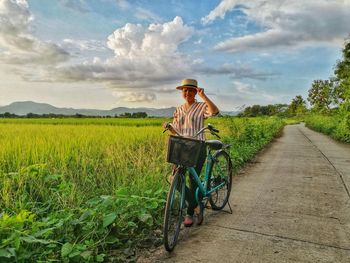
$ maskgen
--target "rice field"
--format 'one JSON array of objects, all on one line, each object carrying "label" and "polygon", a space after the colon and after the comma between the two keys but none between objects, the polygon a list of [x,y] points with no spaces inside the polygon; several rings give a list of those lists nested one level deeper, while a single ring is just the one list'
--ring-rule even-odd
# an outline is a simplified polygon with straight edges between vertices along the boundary
[{"label": "rice field", "polygon": [[[97,262],[132,261],[136,259],[140,247],[161,245],[162,239],[160,231],[168,186],[166,179],[171,170],[171,164],[166,163],[167,136],[162,131],[161,124],[169,119],[0,119],[0,262]],[[223,141],[232,145],[230,152],[236,171],[273,138],[284,125],[282,120],[277,118],[227,118],[213,118],[209,122],[219,129]]]}]

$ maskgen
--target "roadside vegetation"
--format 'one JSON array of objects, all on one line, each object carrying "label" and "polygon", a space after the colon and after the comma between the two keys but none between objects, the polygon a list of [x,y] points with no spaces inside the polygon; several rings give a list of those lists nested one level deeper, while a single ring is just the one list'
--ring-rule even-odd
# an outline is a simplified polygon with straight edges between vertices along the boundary
[{"label": "roadside vegetation", "polygon": [[300,95],[296,96],[289,105],[285,104],[278,104],[262,106],[260,105],[253,105],[245,108],[238,116],[245,117],[270,116],[277,116],[283,118],[286,124],[293,124],[305,122],[306,126],[317,131],[330,135],[333,138],[343,142],[350,143],[350,38],[345,43],[342,53],[343,55],[341,59],[337,61],[334,67],[334,75],[327,80],[314,80],[309,90],[307,100],[311,106],[308,110],[306,100]]},{"label": "roadside vegetation", "polygon": [[314,81],[310,90],[308,99],[312,107],[310,114],[306,117],[305,122],[308,127],[329,135],[338,140],[345,142],[350,143],[350,39],[345,44],[343,51],[343,56],[341,60],[337,61],[334,72],[334,76],[327,80],[316,80]]}]

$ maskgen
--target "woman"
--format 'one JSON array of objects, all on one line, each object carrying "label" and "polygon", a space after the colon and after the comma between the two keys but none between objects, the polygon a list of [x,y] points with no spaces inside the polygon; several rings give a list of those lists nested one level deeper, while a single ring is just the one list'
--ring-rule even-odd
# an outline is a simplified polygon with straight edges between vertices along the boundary
[{"label": "woman", "polygon": [[[181,90],[185,103],[177,108],[174,113],[172,126],[169,130],[174,134],[178,133],[184,136],[193,137],[201,140],[205,140],[204,132],[196,136],[197,132],[204,127],[204,119],[208,117],[213,116],[219,113],[219,111],[217,107],[206,95],[203,88],[198,87],[197,81],[193,79],[184,79],[176,89]],[[190,185],[188,189],[186,186],[186,199],[188,203],[187,215],[185,216],[184,225],[188,227],[193,225],[194,221],[194,213],[196,216],[198,226],[202,223],[203,218],[195,198],[195,192],[197,185],[190,174]],[[206,157],[206,152],[202,152],[195,169],[199,176],[200,173]],[[197,102],[195,98],[196,94],[205,102]]]}]

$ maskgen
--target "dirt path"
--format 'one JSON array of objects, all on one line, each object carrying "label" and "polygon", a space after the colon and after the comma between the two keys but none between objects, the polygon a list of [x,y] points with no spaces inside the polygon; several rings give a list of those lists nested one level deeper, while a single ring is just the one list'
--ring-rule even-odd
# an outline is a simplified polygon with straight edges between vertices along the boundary
[{"label": "dirt path", "polygon": [[311,131],[302,125],[286,126],[283,136],[277,139],[262,153],[256,159],[256,163],[235,178],[230,201],[234,214],[208,211],[202,226],[183,230],[180,242],[171,255],[160,248],[139,262],[272,262],[350,262],[350,146],[338,143],[321,134]]}]

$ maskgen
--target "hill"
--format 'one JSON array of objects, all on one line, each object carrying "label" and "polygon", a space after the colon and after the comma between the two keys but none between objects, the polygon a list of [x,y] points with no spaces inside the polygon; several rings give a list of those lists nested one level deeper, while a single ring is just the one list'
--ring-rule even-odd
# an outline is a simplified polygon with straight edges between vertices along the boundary
[{"label": "hill", "polygon": [[[7,112],[14,114],[23,116],[29,113],[40,114],[51,114],[73,115],[78,114],[90,116],[112,116],[119,115],[125,113],[146,112],[148,116],[157,117],[172,117],[175,107],[163,108],[164,109],[150,108],[143,108],[145,107],[138,108],[118,107],[110,110],[88,109],[61,108],[53,106],[49,104],[45,103],[40,103],[29,101],[21,101],[19,102],[14,102],[6,106],[0,107],[0,114]],[[231,112],[220,112],[224,115],[228,115],[233,116],[238,113],[233,111]]]},{"label": "hill", "polygon": [[6,106],[0,107],[0,113],[9,112],[18,115],[25,115],[29,113],[42,114],[47,114],[51,113],[55,114],[72,115],[79,114],[91,116],[113,116],[122,114],[126,112],[130,113],[139,112],[146,112],[148,116],[161,117],[171,117],[175,109],[174,107],[166,108],[162,109],[146,108],[134,108],[120,107],[114,108],[110,110],[86,109],[62,108],[56,107],[46,103],[40,103],[29,101],[21,101],[12,103]]}]

